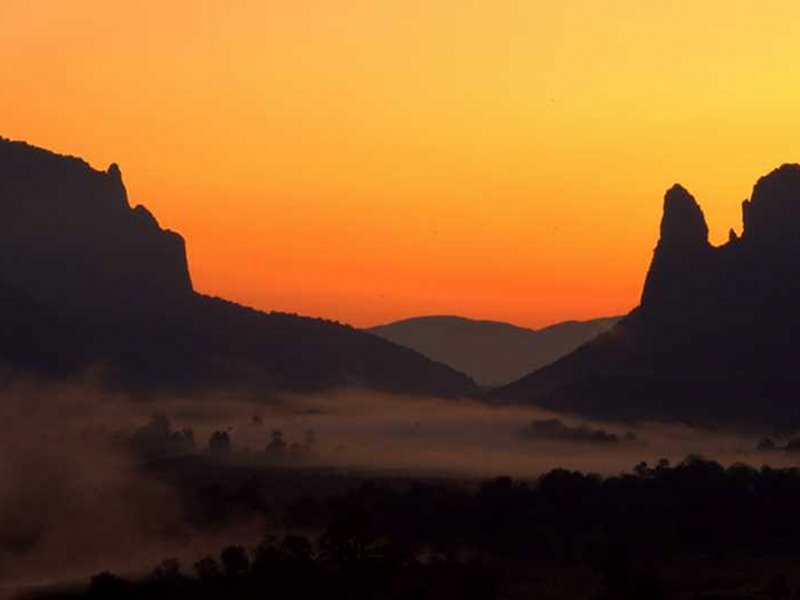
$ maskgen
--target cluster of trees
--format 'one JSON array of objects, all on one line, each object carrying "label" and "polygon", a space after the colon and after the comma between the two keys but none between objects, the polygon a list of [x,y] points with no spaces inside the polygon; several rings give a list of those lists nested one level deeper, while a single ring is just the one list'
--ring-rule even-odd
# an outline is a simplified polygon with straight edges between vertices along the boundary
[{"label": "cluster of trees", "polygon": [[465,547],[504,557],[588,562],[592,564],[614,557],[623,560],[631,557],[656,559],[800,555],[800,521],[796,517],[800,499],[800,469],[755,468],[740,464],[727,467],[693,455],[674,467],[664,460],[652,467],[642,462],[631,473],[607,478],[563,469],[552,470],[531,484],[504,477],[482,483],[477,490],[443,484],[414,484],[403,488],[367,483],[328,503],[306,498],[293,502],[286,511],[286,525],[291,528],[311,528],[348,519],[361,521],[363,533],[371,539],[387,539],[416,549],[431,548],[450,555]]},{"label": "cluster of trees", "polygon": [[[625,560],[629,557],[654,559],[774,556],[800,556],[800,520],[796,519],[800,498],[800,468],[759,468],[737,463],[726,468],[714,461],[692,455],[673,467],[665,459],[652,466],[641,463],[628,473],[607,477],[560,469],[553,470],[530,482],[503,477],[477,484],[442,481],[371,480],[331,482],[337,491],[302,493],[313,481],[327,481],[335,476],[291,471],[271,472],[231,466],[223,476],[204,462],[182,461],[164,478],[182,491],[187,513],[195,524],[212,527],[241,518],[268,514],[281,519],[287,531],[318,534],[346,523],[358,523],[359,536],[366,544],[385,540],[421,554],[432,549],[445,555],[456,555],[465,548],[489,555],[520,559],[539,559],[595,563],[613,557]],[[274,494],[284,488],[298,490],[278,501]]]},{"label": "cluster of trees", "polygon": [[[154,459],[190,453],[197,450],[194,432],[190,427],[175,431],[168,417],[162,414],[155,414],[147,424],[137,429],[130,440],[134,447],[146,458]],[[265,455],[272,458],[281,458],[306,456],[317,449],[317,438],[314,430],[307,430],[304,434],[302,442],[291,442],[287,441],[282,430],[276,429],[271,432],[269,441],[264,448]],[[232,435],[227,431],[217,430],[210,435],[207,444],[207,451],[214,455],[225,455],[233,449]],[[262,424],[260,419],[255,423]]]},{"label": "cluster of trees", "polygon": [[787,440],[783,443],[773,438],[765,437],[760,440],[757,445],[757,450],[770,452],[773,451],[782,451],[792,453],[796,453],[800,452],[800,437],[795,437]]},{"label": "cluster of trees", "polygon": [[570,426],[564,423],[559,418],[534,420],[521,430],[522,437],[533,439],[540,439],[575,442],[593,444],[617,444],[621,442],[633,442],[638,440],[635,433],[630,431],[620,434],[597,428],[592,428],[586,425]]},{"label": "cluster of trees", "polygon": [[[502,477],[478,485],[448,482],[363,481],[334,496],[301,496],[281,507],[285,538],[267,538],[254,548],[228,547],[217,557],[206,557],[184,570],[174,559],[163,562],[148,578],[130,582],[108,573],[95,576],[85,598],[254,598],[263,596],[344,599],[492,599],[507,585],[505,565],[540,564],[579,566],[593,573],[606,598],[667,598],[669,588],[657,566],[683,561],[689,564],[722,563],[741,564],[743,559],[790,561],[800,557],[800,521],[796,518],[800,497],[800,468],[756,468],[739,464],[728,467],[693,455],[673,467],[665,459],[652,466],[642,462],[629,473],[606,478],[558,468],[529,483]],[[229,501],[256,511],[268,509],[257,487],[243,486],[237,495],[215,497],[213,514],[220,517]],[[783,577],[769,582],[767,598],[787,598],[796,591]]]},{"label": "cluster of trees", "polygon": [[154,414],[148,423],[138,428],[134,433],[131,439],[133,446],[147,458],[154,458],[185,453],[193,451],[196,446],[194,431],[190,428],[185,428],[178,431],[174,430],[170,421],[166,415],[160,414]]},{"label": "cluster of trees", "polygon": [[254,547],[231,546],[224,549],[218,557],[208,556],[196,562],[185,573],[177,559],[165,560],[147,576],[138,580],[126,579],[105,571],[93,577],[87,591],[68,596],[73,599],[112,600],[173,599],[177,598],[243,600],[269,597],[284,598],[324,598],[334,600],[404,600],[411,598],[422,600],[491,600],[496,597],[497,586],[494,576],[478,562],[459,562],[439,555],[420,560],[401,547],[387,543],[363,543],[354,529],[329,530],[315,546],[305,536],[287,535],[281,539],[267,537]]}]

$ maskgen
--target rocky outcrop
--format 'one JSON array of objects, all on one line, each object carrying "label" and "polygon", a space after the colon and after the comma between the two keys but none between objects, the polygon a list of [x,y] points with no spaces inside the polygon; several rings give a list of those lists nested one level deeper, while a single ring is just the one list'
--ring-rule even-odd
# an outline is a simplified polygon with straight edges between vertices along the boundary
[{"label": "rocky outcrop", "polygon": [[660,236],[645,283],[642,298],[642,304],[657,310],[678,311],[682,310],[685,304],[693,302],[706,284],[703,271],[708,264],[712,250],[708,240],[708,228],[702,211],[692,195],[680,185],[675,185],[665,194],[660,232]]},{"label": "rocky outcrop", "polygon": [[663,250],[681,250],[690,251],[704,250],[709,246],[708,237],[708,228],[701,209],[692,195],[680,185],[676,183],[665,195],[658,247]]},{"label": "rocky outcrop", "polygon": [[800,165],[784,165],[759,180],[743,206],[743,236],[731,232],[728,242],[716,248],[708,243],[708,231],[701,209],[690,194],[678,185],[666,192],[660,236],[644,286],[640,305],[607,333],[560,360],[495,392],[498,398],[531,401],[552,408],[601,417],[633,419],[677,419],[719,423],[800,427],[800,400],[795,396],[800,382],[800,252]]},{"label": "rocky outcrop", "polygon": [[149,211],[142,206],[130,207],[119,168],[113,163],[106,172],[96,171],[82,160],[61,156],[21,143],[0,139],[0,278],[36,299],[77,307],[129,306],[137,307],[168,302],[192,292],[183,238],[176,233],[162,229]]},{"label": "rocky outcrop", "polygon": [[762,246],[782,247],[784,249],[796,249],[800,244],[800,164],[785,164],[759,180],[754,187],[751,199],[743,202],[742,208],[744,231],[743,236],[748,242]]}]

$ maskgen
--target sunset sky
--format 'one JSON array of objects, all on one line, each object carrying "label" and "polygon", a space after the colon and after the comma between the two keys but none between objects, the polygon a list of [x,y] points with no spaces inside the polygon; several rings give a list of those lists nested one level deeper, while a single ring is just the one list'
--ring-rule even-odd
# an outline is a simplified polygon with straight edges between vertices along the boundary
[{"label": "sunset sky", "polygon": [[145,0],[123,3],[95,0],[1,0],[0,5],[0,135],[84,158],[99,169],[118,161],[132,202],[146,204],[164,225],[185,235],[195,288],[260,308],[329,317],[361,326],[422,314],[453,314],[508,321],[535,327],[559,320],[623,313],[637,303],[656,237],[664,190],[679,180],[702,204],[715,242],[725,241],[729,226],[741,230],[740,205],[757,178],[782,163],[800,161],[800,3],[794,1],[509,1]]}]

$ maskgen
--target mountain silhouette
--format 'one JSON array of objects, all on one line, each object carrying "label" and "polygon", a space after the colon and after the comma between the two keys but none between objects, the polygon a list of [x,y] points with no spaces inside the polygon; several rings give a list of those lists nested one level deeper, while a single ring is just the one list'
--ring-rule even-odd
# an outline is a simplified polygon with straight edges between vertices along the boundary
[{"label": "mountain silhouette", "polygon": [[450,396],[473,394],[477,388],[469,378],[414,351],[339,323],[287,314],[259,312],[222,299],[201,295],[193,290],[182,236],[162,228],[144,206],[130,207],[118,166],[112,164],[106,172],[94,170],[85,161],[0,138],[0,359],[4,373],[30,372],[51,377],[66,377],[90,369],[110,385],[133,391],[241,388],[261,393],[271,390],[316,390],[349,385],[406,393],[423,393]]},{"label": "mountain silhouette", "polygon": [[487,387],[501,385],[512,381],[559,358],[608,329],[617,321],[616,317],[598,319],[587,321],[567,321],[537,330],[529,329],[498,321],[474,320],[456,316],[422,316],[403,320],[367,329],[372,333],[417,351],[428,357],[469,375],[479,384]]},{"label": "mountain silhouette", "polygon": [[89,305],[135,306],[169,303],[192,292],[183,238],[174,232],[162,230],[150,212],[142,206],[130,207],[118,167],[112,164],[106,173],[97,172],[81,160],[62,157],[24,144],[4,141],[0,145],[0,235],[3,251],[0,255],[0,277],[9,284],[18,287],[43,300],[85,308]]},{"label": "mountain silhouette", "polygon": [[787,428],[800,427],[800,369],[800,187],[800,165],[786,164],[757,181],[750,199],[742,202],[743,230],[740,238],[732,229],[727,243],[716,247],[709,243],[708,230],[702,210],[689,192],[677,184],[666,193],[659,238],[644,286],[640,305],[609,331],[548,366],[493,392],[500,399],[533,402],[542,406],[595,417],[633,419],[679,419],[706,424]]}]

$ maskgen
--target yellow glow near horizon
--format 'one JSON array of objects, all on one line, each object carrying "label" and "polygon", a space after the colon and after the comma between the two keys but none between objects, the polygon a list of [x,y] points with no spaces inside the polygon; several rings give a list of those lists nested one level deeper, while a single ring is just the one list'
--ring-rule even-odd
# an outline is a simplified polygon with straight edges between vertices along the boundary
[{"label": "yellow glow near horizon", "polygon": [[164,225],[185,234],[196,288],[262,308],[326,316],[361,325],[420,314],[451,313],[536,326],[561,319],[622,313],[635,306],[656,237],[663,191],[677,180],[687,186],[704,208],[714,241],[723,242],[730,226],[740,230],[740,204],[757,178],[783,162],[800,161],[800,5],[794,2],[513,1],[509,0],[413,2],[203,0],[115,4],[96,0],[5,0],[0,8],[0,134],[85,158],[98,168],[119,162],[133,203],[146,204]]}]

